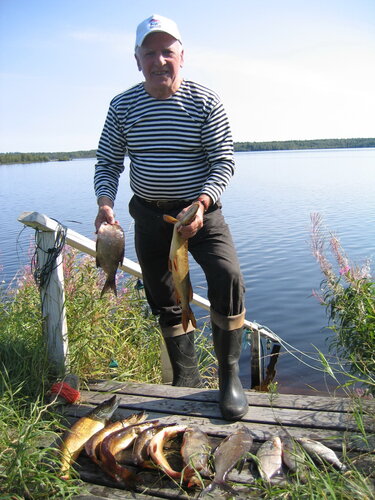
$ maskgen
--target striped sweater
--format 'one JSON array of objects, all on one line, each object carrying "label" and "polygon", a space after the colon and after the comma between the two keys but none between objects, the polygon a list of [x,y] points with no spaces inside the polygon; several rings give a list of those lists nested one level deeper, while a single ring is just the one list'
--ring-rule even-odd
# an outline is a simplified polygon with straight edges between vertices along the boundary
[{"label": "striped sweater", "polygon": [[114,98],[111,102],[98,147],[94,183],[96,197],[107,196],[114,201],[117,193],[119,178],[124,169],[124,158],[127,153],[130,160],[130,186],[134,193],[142,198],[163,200],[174,199],[194,199],[202,193],[208,194],[215,203],[228,184],[234,172],[233,142],[227,116],[217,95],[210,90],[196,83],[184,80],[176,93],[166,100],[159,100],[152,97],[145,91],[142,83],[136,85]]}]

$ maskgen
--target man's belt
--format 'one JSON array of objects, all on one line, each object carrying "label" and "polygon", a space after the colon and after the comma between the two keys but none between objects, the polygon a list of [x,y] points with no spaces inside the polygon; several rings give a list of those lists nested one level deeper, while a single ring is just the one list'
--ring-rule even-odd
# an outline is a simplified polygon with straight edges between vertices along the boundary
[{"label": "man's belt", "polygon": [[175,200],[151,200],[140,197],[135,194],[136,199],[141,203],[147,206],[158,209],[158,210],[165,211],[181,209],[188,206],[193,203],[194,200],[179,199]]}]

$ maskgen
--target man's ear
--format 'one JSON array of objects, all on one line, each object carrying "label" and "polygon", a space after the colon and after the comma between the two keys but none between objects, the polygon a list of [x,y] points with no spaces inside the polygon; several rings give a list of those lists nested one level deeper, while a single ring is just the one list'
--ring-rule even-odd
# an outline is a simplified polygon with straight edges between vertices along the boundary
[{"label": "man's ear", "polygon": [[139,59],[137,55],[138,54],[134,54],[134,56],[137,62],[137,66],[139,71],[143,71],[142,70]]}]

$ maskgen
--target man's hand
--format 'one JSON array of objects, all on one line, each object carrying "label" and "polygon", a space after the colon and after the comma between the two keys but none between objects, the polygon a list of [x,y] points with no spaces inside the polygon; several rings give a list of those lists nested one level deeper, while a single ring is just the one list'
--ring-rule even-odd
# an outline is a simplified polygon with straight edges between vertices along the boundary
[{"label": "man's hand", "polygon": [[[196,235],[199,230],[203,227],[203,217],[207,207],[208,208],[212,202],[210,197],[207,195],[202,195],[198,198],[199,204],[199,208],[194,219],[189,225],[181,226],[178,230],[183,238],[188,239]],[[182,210],[177,216],[179,220],[190,207],[191,205]]]},{"label": "man's hand", "polygon": [[113,209],[113,202],[110,198],[103,196],[98,199],[99,210],[95,220],[95,224],[96,232],[98,232],[100,225],[104,222],[111,224],[115,224],[115,219]]}]

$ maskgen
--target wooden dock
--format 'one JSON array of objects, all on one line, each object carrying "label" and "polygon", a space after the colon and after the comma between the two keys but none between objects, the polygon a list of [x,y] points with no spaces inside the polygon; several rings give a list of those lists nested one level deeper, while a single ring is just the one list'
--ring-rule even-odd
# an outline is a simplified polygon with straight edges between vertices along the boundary
[{"label": "wooden dock", "polygon": [[[270,437],[276,435],[282,437],[288,434],[294,437],[307,437],[318,440],[332,449],[341,457],[344,449],[352,464],[367,473],[374,470],[375,460],[375,445],[374,424],[375,400],[363,400],[363,409],[367,414],[363,419],[367,436],[367,443],[363,438],[356,424],[352,401],[347,398],[298,395],[272,394],[247,391],[249,406],[248,414],[239,422],[228,422],[222,419],[218,404],[218,390],[196,389],[138,383],[106,381],[89,384],[88,389],[81,391],[81,404],[65,406],[64,412],[67,426],[72,424],[94,406],[101,403],[114,393],[118,395],[120,404],[113,417],[117,419],[126,417],[132,413],[144,410],[148,413],[148,419],[158,419],[163,422],[196,425],[208,434],[213,446],[223,438],[243,425],[249,428],[254,438],[254,443],[251,452],[255,453],[260,444]],[[85,456],[83,451],[77,462],[77,470],[82,480],[86,482],[88,495],[83,494],[75,497],[76,500],[126,499],[175,498],[196,498],[201,490],[183,488],[160,472],[143,469],[137,470],[137,476],[140,480],[133,492],[123,489]],[[227,479],[235,481],[238,498],[250,498],[248,483],[254,482],[257,475],[254,465],[249,463],[240,472],[233,470]]]}]

